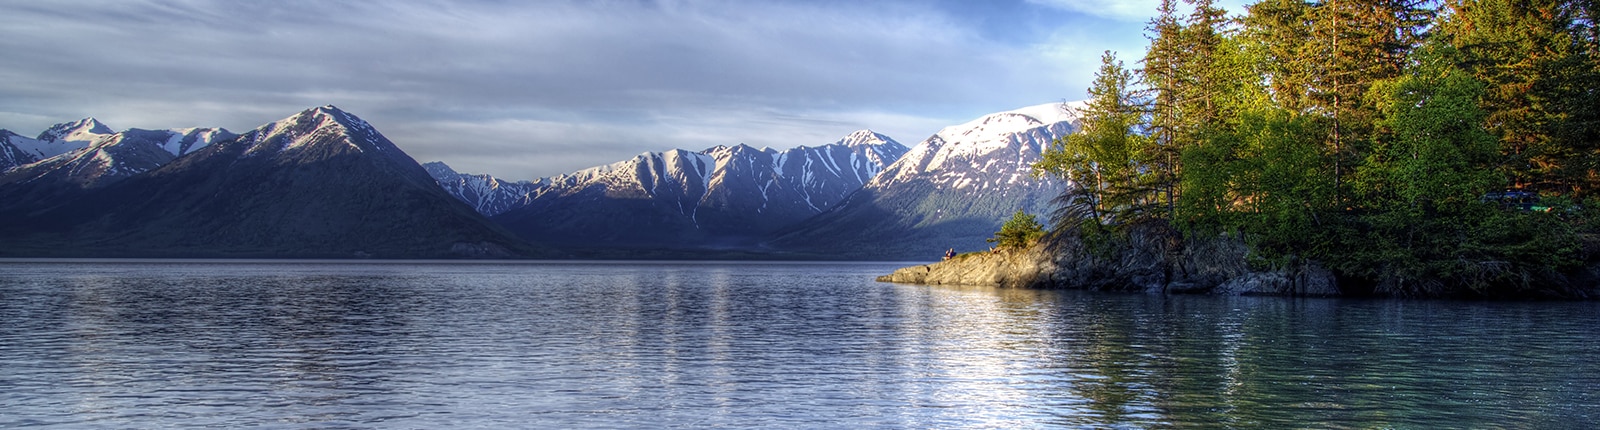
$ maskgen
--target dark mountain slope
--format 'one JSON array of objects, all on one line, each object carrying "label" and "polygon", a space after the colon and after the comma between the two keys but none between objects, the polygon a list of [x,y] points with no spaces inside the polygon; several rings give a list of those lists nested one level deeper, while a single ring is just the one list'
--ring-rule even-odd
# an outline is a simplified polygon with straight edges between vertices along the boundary
[{"label": "dark mountain slope", "polygon": [[[521,205],[497,214],[493,219],[526,239],[590,253],[585,255],[698,258],[706,253],[757,251],[758,242],[771,233],[812,216],[839,202],[907,151],[905,147],[884,135],[862,130],[831,144],[785,150],[757,149],[746,145],[718,146],[697,152],[678,150],[642,154],[630,160],[523,184]],[[485,180],[436,169],[436,178],[448,189],[505,190],[514,188],[494,185]],[[455,193],[465,201],[483,201],[482,194]],[[471,187],[458,186],[463,180],[478,184]]]},{"label": "dark mountain slope", "polygon": [[[516,239],[440,189],[425,170],[364,121],[329,105],[312,109],[180,157],[157,169],[53,202],[9,209],[0,214],[0,235],[9,243],[1,252],[16,256],[232,257],[381,257],[392,258],[503,257],[534,254],[534,249]],[[0,189],[0,195],[25,187],[27,183]]]}]

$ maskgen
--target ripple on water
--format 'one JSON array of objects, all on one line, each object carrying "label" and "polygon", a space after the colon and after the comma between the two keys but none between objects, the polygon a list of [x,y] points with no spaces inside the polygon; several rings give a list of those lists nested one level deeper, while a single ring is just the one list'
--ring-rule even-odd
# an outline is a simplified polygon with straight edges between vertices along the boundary
[{"label": "ripple on water", "polygon": [[34,426],[517,427],[817,427],[1299,427],[1575,427],[1600,417],[1600,343],[1594,342],[1600,307],[1590,303],[1481,303],[1140,296],[1064,292],[908,286],[871,282],[893,264],[642,263],[380,264],[268,263],[0,263],[0,427]]}]

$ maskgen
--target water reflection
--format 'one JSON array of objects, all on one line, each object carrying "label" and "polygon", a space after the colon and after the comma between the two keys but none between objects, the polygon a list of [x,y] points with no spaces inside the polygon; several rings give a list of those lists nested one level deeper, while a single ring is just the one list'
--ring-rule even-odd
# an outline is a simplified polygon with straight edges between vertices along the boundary
[{"label": "water reflection", "polygon": [[1592,340],[1597,307],[1591,303],[1510,303],[1414,302],[1101,295],[1088,293],[932,288],[933,294],[960,305],[924,303],[917,308],[960,310],[940,313],[960,320],[916,325],[939,328],[940,332],[920,335],[935,341],[969,337],[958,343],[972,350],[939,348],[965,377],[954,391],[980,396],[994,415],[1015,417],[1047,412],[1049,422],[1068,425],[1120,424],[1237,427],[1295,427],[1313,423],[1325,428],[1435,427],[1443,423],[1560,427],[1577,426],[1600,409],[1591,393],[1600,388],[1599,349]]},{"label": "water reflection", "polygon": [[1075,427],[1576,427],[1600,418],[1600,346],[1594,341],[1600,306],[1592,303],[1480,303],[1177,297],[894,285],[869,281],[887,265],[609,263],[492,265],[6,265],[0,276],[0,427],[46,424],[130,427],[284,425],[299,427],[358,426],[708,427],[712,426]]}]

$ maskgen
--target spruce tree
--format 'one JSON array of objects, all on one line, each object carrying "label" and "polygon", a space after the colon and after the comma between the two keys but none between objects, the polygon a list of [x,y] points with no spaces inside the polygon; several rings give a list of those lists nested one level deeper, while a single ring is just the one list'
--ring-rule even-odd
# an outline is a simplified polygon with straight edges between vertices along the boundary
[{"label": "spruce tree", "polygon": [[1035,174],[1063,179],[1069,184],[1056,202],[1062,209],[1057,212],[1053,223],[1060,228],[1074,228],[1087,224],[1102,226],[1147,213],[1155,199],[1147,185],[1148,170],[1137,161],[1150,147],[1148,138],[1140,131],[1146,127],[1144,111],[1145,102],[1134,88],[1133,75],[1112,52],[1106,51],[1102,57],[1102,64],[1089,91],[1090,101],[1079,113],[1082,130],[1055,141],[1034,166]]},{"label": "spruce tree", "polygon": [[1163,0],[1158,9],[1158,14],[1147,26],[1148,34],[1153,34],[1143,62],[1144,66],[1140,73],[1141,82],[1151,93],[1149,108],[1149,135],[1154,149],[1149,160],[1155,186],[1160,191],[1169,218],[1175,210],[1177,195],[1177,186],[1181,169],[1180,163],[1182,147],[1179,134],[1183,125],[1179,107],[1179,94],[1184,88],[1183,82],[1184,59],[1187,54],[1182,45],[1183,26],[1177,18],[1176,0]]}]

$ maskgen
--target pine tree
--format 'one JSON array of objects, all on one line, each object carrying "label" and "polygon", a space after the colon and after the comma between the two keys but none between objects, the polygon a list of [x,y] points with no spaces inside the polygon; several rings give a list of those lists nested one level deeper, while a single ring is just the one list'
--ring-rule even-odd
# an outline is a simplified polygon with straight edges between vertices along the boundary
[{"label": "pine tree", "polygon": [[1148,169],[1136,161],[1150,150],[1149,139],[1139,131],[1145,127],[1144,101],[1133,87],[1133,75],[1109,50],[1102,55],[1102,65],[1089,92],[1091,98],[1086,106],[1078,112],[1081,119],[1081,130],[1053,143],[1034,166],[1035,174],[1063,179],[1070,185],[1057,201],[1060,208],[1053,223],[1059,228],[1076,228],[1087,223],[1099,227],[1146,214],[1155,200],[1148,185]]},{"label": "pine tree", "polygon": [[[1304,111],[1322,116],[1327,122],[1328,136],[1326,140],[1336,190],[1335,205],[1343,205],[1342,183],[1351,170],[1350,165],[1361,158],[1378,107],[1361,100],[1373,82],[1398,77],[1404,67],[1406,55],[1424,38],[1430,12],[1420,6],[1420,0],[1328,0],[1301,7],[1290,2],[1279,2],[1260,10],[1285,14],[1299,12],[1298,18],[1289,15],[1265,17],[1253,21],[1280,26],[1301,22],[1309,24],[1303,44],[1293,51],[1303,56],[1292,71],[1305,75],[1288,77],[1285,83],[1304,85]],[[1269,34],[1281,35],[1290,31],[1269,27]]]},{"label": "pine tree", "polygon": [[1592,50],[1592,23],[1579,18],[1593,12],[1593,1],[1547,0],[1456,0],[1449,3],[1450,13],[1442,28],[1450,42],[1464,54],[1460,65],[1488,84],[1483,102],[1488,129],[1499,139],[1505,161],[1502,170],[1516,185],[1558,192],[1595,192],[1595,102],[1595,72]]},{"label": "pine tree", "polygon": [[1149,162],[1156,188],[1162,192],[1169,218],[1175,210],[1179,177],[1182,146],[1178,135],[1183,125],[1179,107],[1179,93],[1184,90],[1183,83],[1184,58],[1186,54],[1180,41],[1184,29],[1176,14],[1176,0],[1163,0],[1158,9],[1158,15],[1147,25],[1147,31],[1155,36],[1150,37],[1150,45],[1143,60],[1144,66],[1140,73],[1142,83],[1151,93],[1149,109],[1149,133],[1154,150]]},{"label": "pine tree", "polygon": [[1214,0],[1184,0],[1192,5],[1193,11],[1186,21],[1180,39],[1180,45],[1185,53],[1181,64],[1186,73],[1180,75],[1186,80],[1179,98],[1180,112],[1192,135],[1198,135],[1201,126],[1219,121],[1223,115],[1217,102],[1227,83],[1218,70],[1218,64],[1226,35],[1226,11],[1214,6]]},{"label": "pine tree", "polygon": [[1241,20],[1243,24],[1243,37],[1263,53],[1262,74],[1269,86],[1272,99],[1279,107],[1297,113],[1306,113],[1310,105],[1309,93],[1313,68],[1317,66],[1308,54],[1311,48],[1310,23],[1311,4],[1303,0],[1265,0],[1246,7],[1248,12]]}]

